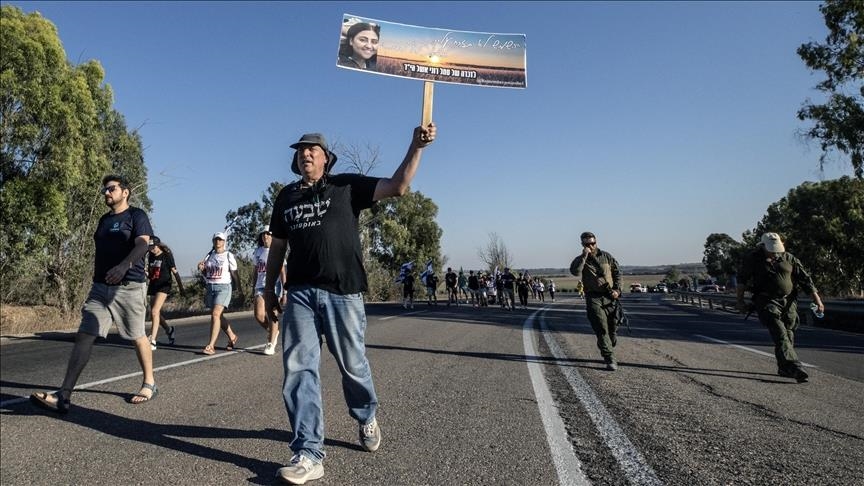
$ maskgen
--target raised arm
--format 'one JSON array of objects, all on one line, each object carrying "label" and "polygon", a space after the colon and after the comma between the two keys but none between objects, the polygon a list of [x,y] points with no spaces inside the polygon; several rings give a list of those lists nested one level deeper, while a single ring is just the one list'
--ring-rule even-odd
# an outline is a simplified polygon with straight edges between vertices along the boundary
[{"label": "raised arm", "polygon": [[390,197],[399,196],[403,196],[407,191],[419,165],[423,149],[434,141],[436,134],[436,127],[434,123],[430,123],[426,128],[419,126],[414,129],[411,143],[405,156],[401,164],[390,178],[383,178],[378,181],[373,198],[376,201]]},{"label": "raised arm", "polygon": [[575,258],[571,263],[570,268],[570,273],[575,276],[581,278],[582,274],[582,271],[585,261],[584,255],[580,255]]}]

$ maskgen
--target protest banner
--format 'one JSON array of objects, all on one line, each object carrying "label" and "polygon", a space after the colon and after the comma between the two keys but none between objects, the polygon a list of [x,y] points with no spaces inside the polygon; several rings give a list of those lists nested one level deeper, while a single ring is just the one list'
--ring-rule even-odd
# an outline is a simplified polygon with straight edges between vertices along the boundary
[{"label": "protest banner", "polygon": [[524,34],[509,34],[463,31],[415,26],[372,19],[344,13],[341,29],[337,67],[369,73],[424,80],[423,127],[431,120],[433,82],[441,82],[503,88],[527,88],[526,55],[526,39]]}]

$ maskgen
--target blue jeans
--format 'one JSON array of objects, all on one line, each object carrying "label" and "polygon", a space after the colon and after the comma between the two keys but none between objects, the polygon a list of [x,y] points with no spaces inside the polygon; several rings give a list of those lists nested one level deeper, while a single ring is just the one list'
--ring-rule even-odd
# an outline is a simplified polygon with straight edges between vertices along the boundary
[{"label": "blue jeans", "polygon": [[321,334],[325,337],[329,351],[335,358],[342,375],[343,394],[351,417],[365,425],[374,419],[378,404],[370,367],[365,354],[365,333],[367,324],[362,294],[340,295],[306,285],[288,287],[288,299],[283,313],[281,333],[284,371],[283,396],[293,436],[290,447],[294,453],[302,453],[317,463],[324,459],[324,421],[319,368],[321,356]]}]

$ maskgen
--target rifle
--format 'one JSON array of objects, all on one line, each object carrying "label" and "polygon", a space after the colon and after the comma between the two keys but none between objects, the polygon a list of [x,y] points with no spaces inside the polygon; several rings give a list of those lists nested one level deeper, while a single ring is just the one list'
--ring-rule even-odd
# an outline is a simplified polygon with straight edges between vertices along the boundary
[{"label": "rifle", "polygon": [[613,299],[613,315],[617,322],[619,326],[622,324],[627,328],[628,335],[632,335],[632,330],[629,323],[629,318],[624,310],[619,299]]}]

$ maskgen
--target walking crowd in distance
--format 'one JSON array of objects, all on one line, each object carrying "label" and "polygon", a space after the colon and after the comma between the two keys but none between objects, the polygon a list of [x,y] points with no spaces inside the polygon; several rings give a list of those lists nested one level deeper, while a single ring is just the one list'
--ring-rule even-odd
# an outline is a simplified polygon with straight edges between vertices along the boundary
[{"label": "walking crowd in distance", "polygon": [[[526,272],[519,272],[517,277],[507,267],[502,273],[496,271],[488,272],[469,270],[467,276],[462,269],[457,274],[449,266],[445,275],[446,306],[470,305],[474,308],[484,308],[497,305],[506,310],[527,309],[529,292],[534,300],[544,304],[548,293],[549,301],[554,303],[557,286],[553,279],[545,279],[531,276]],[[438,306],[439,277],[431,270],[421,281],[424,288],[428,306]],[[415,278],[413,270],[408,270],[402,279],[403,293],[403,309],[414,309]],[[519,304],[515,301],[518,292]]]}]

